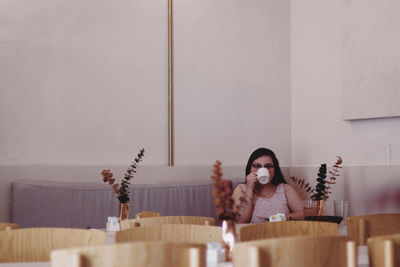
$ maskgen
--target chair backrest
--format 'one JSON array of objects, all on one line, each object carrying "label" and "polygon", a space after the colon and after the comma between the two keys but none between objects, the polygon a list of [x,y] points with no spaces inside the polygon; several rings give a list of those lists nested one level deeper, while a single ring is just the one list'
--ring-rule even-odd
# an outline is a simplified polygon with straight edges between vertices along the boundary
[{"label": "chair backrest", "polygon": [[118,243],[130,241],[158,241],[192,243],[197,243],[222,242],[222,231],[221,227],[215,226],[181,224],[172,224],[168,225],[159,225],[140,227],[120,231],[115,234],[115,242]]},{"label": "chair backrest", "polygon": [[6,230],[17,229],[19,228],[18,224],[12,223],[0,223],[0,230]]},{"label": "chair backrest", "polygon": [[352,216],[347,218],[347,230],[348,236],[353,239],[358,241],[358,245],[366,245],[368,238],[377,236],[395,234],[400,233],[400,213],[389,213],[385,214],[373,214],[358,216]]},{"label": "chair backrest", "polygon": [[90,245],[102,245],[106,244],[106,235],[105,231],[95,230],[73,229],[69,228],[25,228],[9,231],[0,231],[0,262],[22,262],[45,261],[50,261],[50,252],[54,249],[66,248]]},{"label": "chair backrest", "polygon": [[157,217],[162,216],[162,214],[158,212],[150,211],[144,211],[137,213],[135,216],[135,218],[142,218],[153,217]]},{"label": "chair backrest", "polygon": [[367,241],[368,248],[369,262],[369,267],[391,267],[400,266],[400,234],[395,234],[393,235],[388,235],[376,237],[369,238]]},{"label": "chair backrest", "polygon": [[157,217],[140,218],[125,220],[121,221],[120,225],[122,230],[128,229],[136,227],[146,226],[150,226],[160,224],[186,224],[209,225],[214,225],[214,218],[210,217],[188,216],[161,216]]},{"label": "chair backrest", "polygon": [[233,260],[234,266],[244,266],[248,267],[271,266],[300,267],[335,267],[339,266],[344,267],[356,267],[356,262],[357,256],[356,245],[354,241],[350,241],[347,237],[337,236],[327,236],[321,237],[307,236],[301,237],[292,237],[268,239],[236,243],[233,252]]},{"label": "chair backrest", "polygon": [[102,246],[97,246],[60,250],[56,250],[51,253],[51,261],[52,267],[76,267],[93,266],[100,267],[119,266],[142,267],[150,267],[157,266],[170,267],[174,266],[179,267],[206,267],[206,246],[199,244],[186,244],[158,242],[132,242],[130,243],[118,244]]},{"label": "chair backrest", "polygon": [[253,224],[242,226],[239,230],[239,241],[246,241],[270,238],[286,237],[293,236],[335,236],[339,235],[339,228],[338,224],[329,222],[309,221],[282,221],[278,222],[267,222],[263,223]]}]

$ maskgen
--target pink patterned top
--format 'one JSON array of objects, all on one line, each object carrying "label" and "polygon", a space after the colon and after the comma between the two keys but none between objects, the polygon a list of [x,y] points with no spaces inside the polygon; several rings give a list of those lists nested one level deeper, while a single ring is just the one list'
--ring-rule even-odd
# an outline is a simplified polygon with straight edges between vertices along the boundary
[{"label": "pink patterned top", "polygon": [[[276,189],[275,193],[272,197],[268,198],[264,198],[258,197],[254,206],[252,217],[250,223],[255,223],[264,222],[272,215],[279,213],[283,213],[287,214],[289,211],[287,199],[284,190],[283,184],[279,184]],[[243,190],[246,190],[246,184],[241,184]]]}]

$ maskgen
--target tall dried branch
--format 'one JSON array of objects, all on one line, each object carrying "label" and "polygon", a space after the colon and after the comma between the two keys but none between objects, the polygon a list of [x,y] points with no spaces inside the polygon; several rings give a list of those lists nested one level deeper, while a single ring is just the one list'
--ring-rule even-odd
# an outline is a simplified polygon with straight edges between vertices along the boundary
[{"label": "tall dried branch", "polygon": [[[332,192],[331,188],[333,184],[336,184],[336,177],[340,176],[339,172],[342,167],[342,158],[338,155],[335,163],[332,167],[332,171],[327,170],[326,164],[321,164],[316,180],[317,182],[316,186],[313,189],[310,184],[305,182],[305,179],[294,176],[290,176],[289,179],[292,181],[293,185],[298,187],[304,191],[305,195],[309,195],[313,200],[327,200]],[[329,180],[327,180],[327,171],[330,175]]]},{"label": "tall dried branch", "polygon": [[130,199],[129,192],[129,186],[131,179],[133,179],[135,173],[139,163],[141,162],[144,155],[145,150],[141,149],[128,169],[124,175],[124,177],[121,182],[121,184],[115,183],[115,178],[113,178],[113,173],[108,169],[103,170],[101,174],[103,177],[103,182],[108,183],[112,188],[114,193],[118,199],[120,203],[128,203]]},{"label": "tall dried branch", "polygon": [[337,159],[334,165],[333,166],[333,170],[328,172],[332,175],[330,176],[330,180],[326,182],[327,184],[324,195],[324,197],[323,197],[325,200],[329,198],[329,194],[331,193],[331,186],[334,184],[336,184],[336,177],[338,177],[340,168],[342,168],[341,163],[342,165],[342,158],[339,156],[337,156]]},{"label": "tall dried branch", "polygon": [[221,162],[217,160],[213,167],[213,174],[210,179],[213,181],[212,186],[212,190],[211,194],[215,197],[214,201],[216,209],[216,213],[219,221],[226,220],[236,220],[238,213],[233,211],[234,202],[232,199],[232,192],[233,194],[232,185],[232,181],[223,179],[222,176],[223,176],[221,166]]}]

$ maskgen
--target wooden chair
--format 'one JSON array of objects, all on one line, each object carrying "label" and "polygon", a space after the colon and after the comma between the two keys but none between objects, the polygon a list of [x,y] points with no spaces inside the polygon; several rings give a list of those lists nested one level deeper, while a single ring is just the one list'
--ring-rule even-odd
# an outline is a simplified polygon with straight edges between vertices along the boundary
[{"label": "wooden chair", "polygon": [[150,267],[157,266],[170,267],[174,266],[179,267],[206,267],[206,246],[199,244],[185,244],[158,242],[132,242],[130,243],[118,244],[102,246],[97,246],[60,250],[56,250],[51,253],[51,263],[52,267],[79,267],[90,266],[103,267],[118,266],[141,267]]},{"label": "wooden chair", "polygon": [[234,266],[258,267],[263,266],[307,267],[335,267],[339,266],[344,267],[356,267],[357,254],[355,241],[350,241],[347,237],[335,236],[327,236],[321,237],[307,236],[297,237],[276,238],[245,242],[240,242],[235,244],[233,252],[233,262]]},{"label": "wooden chair", "polygon": [[400,266],[400,234],[395,234],[393,235],[388,235],[376,237],[369,238],[367,241],[368,248],[369,262],[369,267],[391,267]]},{"label": "wooden chair", "polygon": [[157,241],[189,243],[197,243],[222,242],[222,231],[221,227],[215,226],[180,224],[171,224],[169,225],[161,225],[138,227],[117,232],[115,236],[115,242],[118,243],[130,241]]},{"label": "wooden chair", "polygon": [[138,218],[134,219],[124,220],[120,223],[121,230],[124,230],[136,227],[143,226],[151,226],[159,224],[185,224],[208,225],[214,225],[214,218],[210,217],[188,216],[159,216],[157,217]]},{"label": "wooden chair", "polygon": [[22,262],[45,261],[50,261],[50,252],[54,249],[66,248],[90,245],[101,245],[106,244],[106,234],[104,231],[96,230],[70,229],[66,228],[25,228],[9,231],[0,231],[0,262]]},{"label": "wooden chair", "polygon": [[17,229],[19,228],[18,224],[12,223],[0,223],[0,230],[6,230]]},{"label": "wooden chair", "polygon": [[400,213],[391,213],[386,214],[374,214],[358,216],[352,216],[347,218],[347,228],[348,236],[353,239],[358,241],[358,245],[367,245],[367,239],[371,237],[394,234],[400,233]]},{"label": "wooden chair", "polygon": [[157,217],[162,216],[162,214],[158,212],[148,211],[144,211],[137,213],[135,216],[135,218],[142,218],[153,217]]},{"label": "wooden chair", "polygon": [[279,222],[268,222],[248,225],[242,226],[239,230],[239,241],[246,241],[270,238],[286,237],[293,236],[339,236],[339,228],[338,224],[329,222],[309,221],[281,221]]}]

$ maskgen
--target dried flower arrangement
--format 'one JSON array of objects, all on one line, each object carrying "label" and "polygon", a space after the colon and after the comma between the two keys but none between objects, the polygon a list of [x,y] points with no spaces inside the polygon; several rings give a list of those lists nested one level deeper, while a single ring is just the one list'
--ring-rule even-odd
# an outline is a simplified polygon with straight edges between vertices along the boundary
[{"label": "dried flower arrangement", "polygon": [[136,172],[139,162],[141,162],[144,155],[145,150],[141,149],[134,160],[131,164],[127,171],[124,175],[124,177],[121,182],[121,184],[115,183],[115,178],[113,178],[113,173],[108,169],[103,170],[101,174],[103,177],[103,182],[107,183],[111,186],[114,191],[114,193],[121,204],[122,203],[128,203],[130,199],[129,196],[129,190],[128,192],[130,181]]},{"label": "dried flower arrangement", "polygon": [[232,192],[233,194],[232,185],[232,181],[228,180],[222,178],[221,162],[217,160],[213,167],[213,174],[210,179],[213,181],[212,185],[213,189],[211,194],[215,197],[214,201],[216,208],[216,214],[218,217],[218,221],[231,220],[235,221],[238,215],[233,209],[234,205],[234,201],[232,199]]},{"label": "dried flower arrangement", "polygon": [[333,167],[333,170],[328,172],[330,173],[329,181],[327,181],[327,168],[326,164],[321,164],[319,171],[317,175],[317,185],[313,189],[309,183],[305,183],[305,179],[293,176],[288,177],[293,183],[301,188],[307,193],[311,195],[311,200],[327,200],[332,192],[331,189],[332,185],[336,183],[336,179],[339,175],[339,169],[343,167],[341,166],[342,162],[342,159],[339,155]]}]

